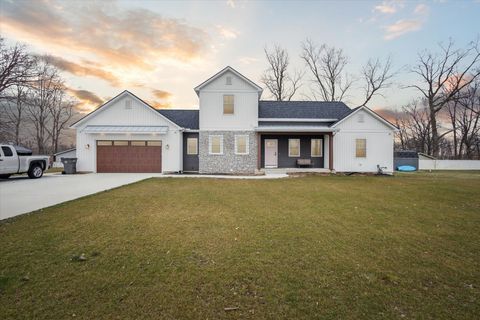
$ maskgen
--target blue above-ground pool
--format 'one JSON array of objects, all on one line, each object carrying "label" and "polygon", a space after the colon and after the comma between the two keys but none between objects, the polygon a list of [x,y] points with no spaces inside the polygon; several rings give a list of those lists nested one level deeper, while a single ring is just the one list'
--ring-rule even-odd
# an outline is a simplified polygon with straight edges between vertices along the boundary
[{"label": "blue above-ground pool", "polygon": [[412,172],[417,170],[416,167],[407,165],[402,165],[404,166],[400,166],[396,169],[399,171],[406,172]]}]

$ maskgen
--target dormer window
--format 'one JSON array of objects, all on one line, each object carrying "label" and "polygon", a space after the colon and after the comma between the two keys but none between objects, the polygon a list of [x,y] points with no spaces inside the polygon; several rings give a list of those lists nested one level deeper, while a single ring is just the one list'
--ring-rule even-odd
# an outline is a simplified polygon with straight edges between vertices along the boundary
[{"label": "dormer window", "polygon": [[224,95],[223,98],[223,114],[225,115],[229,115],[234,114],[234,95]]},{"label": "dormer window", "polygon": [[227,76],[226,79],[226,85],[232,85],[232,77],[231,76]]}]

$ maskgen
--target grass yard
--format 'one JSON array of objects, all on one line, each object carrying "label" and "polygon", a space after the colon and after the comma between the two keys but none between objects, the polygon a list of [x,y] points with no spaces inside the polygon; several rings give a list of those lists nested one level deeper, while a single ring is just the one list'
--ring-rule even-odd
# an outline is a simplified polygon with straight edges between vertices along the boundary
[{"label": "grass yard", "polygon": [[480,172],[448,173],[400,174],[394,177],[322,176],[269,180],[152,179],[52,207],[39,212],[0,223],[0,319],[341,319],[477,319],[480,314]]}]

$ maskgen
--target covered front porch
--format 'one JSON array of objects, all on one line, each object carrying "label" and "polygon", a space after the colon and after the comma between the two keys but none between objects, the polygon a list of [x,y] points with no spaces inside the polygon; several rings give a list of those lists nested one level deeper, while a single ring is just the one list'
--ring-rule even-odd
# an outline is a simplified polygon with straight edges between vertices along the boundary
[{"label": "covered front porch", "polygon": [[305,172],[319,172],[323,173],[333,171],[333,131],[329,128],[324,128],[321,130],[310,128],[299,129],[297,128],[289,128],[283,131],[274,131],[269,128],[257,128],[258,161],[257,165],[258,169],[264,172],[280,172],[284,173]]}]

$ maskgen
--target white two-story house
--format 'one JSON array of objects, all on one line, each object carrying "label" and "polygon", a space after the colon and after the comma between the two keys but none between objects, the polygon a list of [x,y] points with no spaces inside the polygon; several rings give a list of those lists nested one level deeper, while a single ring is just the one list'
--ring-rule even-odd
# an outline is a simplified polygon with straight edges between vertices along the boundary
[{"label": "white two-story house", "polygon": [[194,88],[199,98],[199,110],[155,109],[128,91],[124,91],[72,125],[77,132],[77,170],[93,172],[189,172],[229,174],[255,174],[266,168],[295,168],[302,167],[306,170],[322,168],[334,172],[377,172],[379,167],[386,172],[393,172],[393,144],[396,127],[366,107],[351,109],[342,102],[300,101],[261,101],[262,88],[232,68],[228,66]]}]

